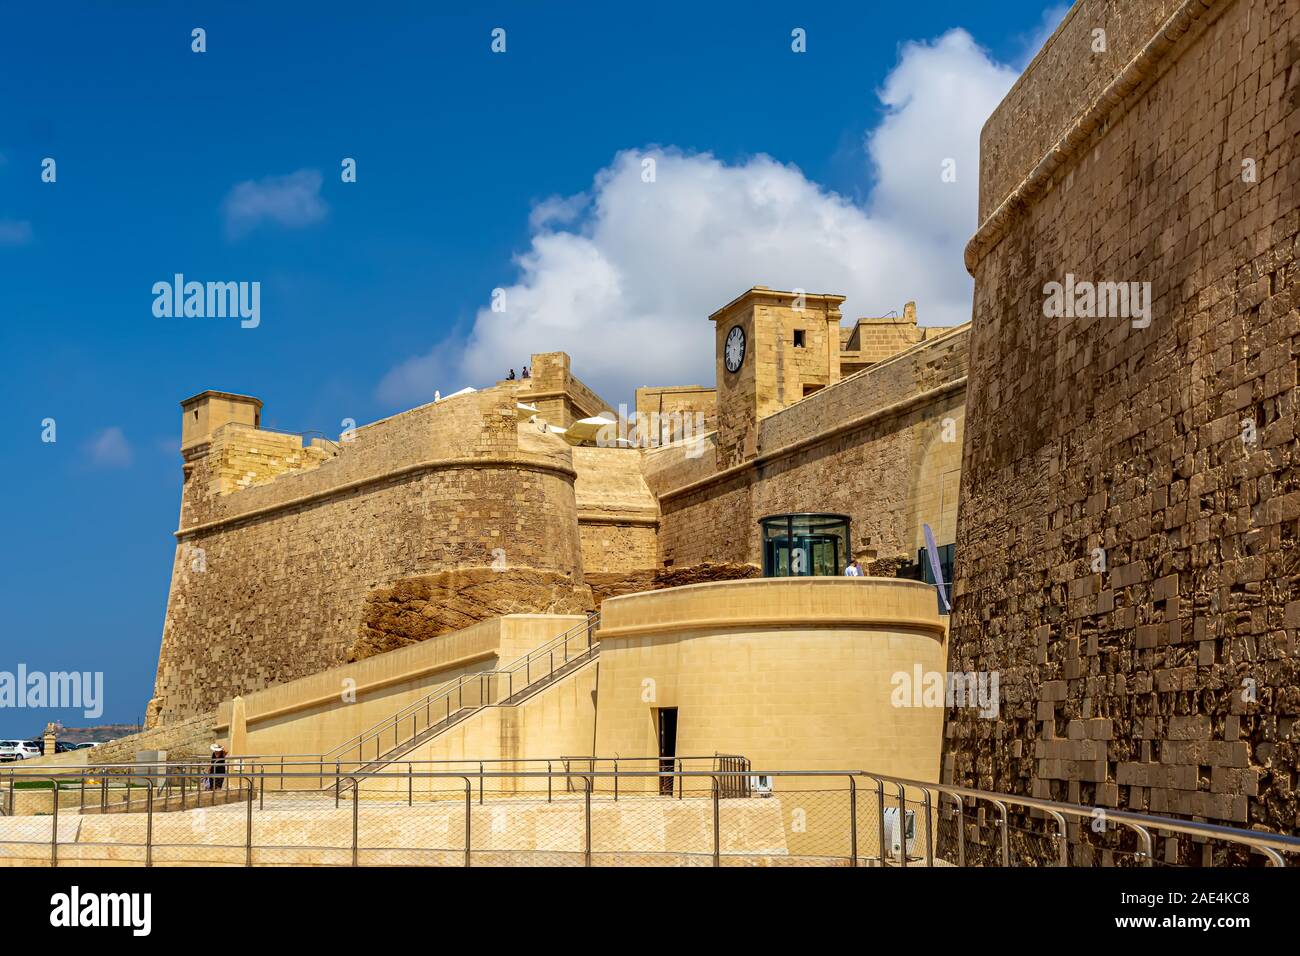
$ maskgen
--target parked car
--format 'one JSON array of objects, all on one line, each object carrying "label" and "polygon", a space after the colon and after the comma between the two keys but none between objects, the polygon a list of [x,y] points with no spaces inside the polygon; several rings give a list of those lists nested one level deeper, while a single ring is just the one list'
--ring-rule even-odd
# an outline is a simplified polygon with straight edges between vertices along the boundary
[{"label": "parked car", "polygon": [[[68,752],[77,749],[77,745],[72,743],[56,740],[55,745],[55,754]],[[43,738],[36,738],[29,743],[37,748],[41,756],[45,756],[45,743]]]},{"label": "parked car", "polygon": [[94,748],[99,746],[100,742],[79,742],[81,743],[69,744],[68,747],[72,750],[78,750]]},{"label": "parked car", "polygon": [[41,756],[40,748],[29,741],[17,740],[0,740],[0,762],[7,762],[32,758]]}]

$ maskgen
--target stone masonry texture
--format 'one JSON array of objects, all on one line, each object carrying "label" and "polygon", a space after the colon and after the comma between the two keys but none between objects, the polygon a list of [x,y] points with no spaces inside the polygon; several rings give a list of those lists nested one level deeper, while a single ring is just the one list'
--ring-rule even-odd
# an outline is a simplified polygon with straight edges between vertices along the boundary
[{"label": "stone masonry texture", "polygon": [[[1001,672],[1002,708],[993,720],[959,708],[948,713],[943,777],[958,784],[1083,803],[1294,832],[1300,822],[1300,645],[1300,481],[1296,391],[1300,344],[1298,228],[1300,213],[1300,5],[1291,0],[1081,0],[986,125],[981,149],[981,228],[966,255],[976,279],[950,669]],[[1092,281],[1151,282],[1151,323],[1143,329],[1126,318],[1044,318],[1044,286],[1067,275]],[[1089,52],[1095,29],[1106,29],[1107,53]]]},{"label": "stone masonry texture", "polygon": [[707,561],[762,566],[762,547],[758,519],[773,514],[817,511],[843,513],[851,517],[854,555],[865,560],[911,558],[923,547],[922,524],[931,524],[940,545],[954,541],[967,361],[968,327],[961,327],[811,394],[756,423],[756,458],[720,472],[711,451],[690,460],[681,445],[647,451],[647,479],[660,498],[659,560],[664,567],[688,567]]},{"label": "stone masonry texture", "polygon": [[180,526],[150,725],[170,727],[227,699],[458,630],[485,618],[513,612],[584,612],[611,595],[756,575],[761,559],[756,518],[776,511],[843,510],[854,518],[855,553],[897,562],[916,556],[922,522],[932,523],[941,544],[954,540],[969,328],[949,330],[802,397],[802,381],[828,382],[830,340],[812,334],[829,319],[785,316],[775,333],[790,338],[788,324],[807,325],[809,347],[788,365],[787,404],[759,419],[756,407],[735,407],[757,455],[730,473],[718,473],[717,434],[656,448],[571,447],[538,420],[520,420],[517,401],[550,402],[563,421],[583,412],[595,401],[569,370],[564,352],[533,355],[534,377],[419,407],[361,428],[335,442],[262,430],[257,398],[207,391],[185,401],[184,484]]},{"label": "stone masonry texture", "polygon": [[[460,578],[468,586],[460,611],[540,610],[554,605],[566,579],[580,605],[591,600],[583,584],[571,452],[562,439],[516,422],[516,388],[500,387],[431,404],[361,428],[330,457],[283,454],[282,441],[245,425],[226,424],[187,453],[180,526],[150,724],[168,723],[206,711],[224,699],[329,668],[379,642],[401,642],[392,633],[361,625],[389,620],[376,613],[370,594],[404,579],[477,568],[483,573]],[[501,581],[501,601],[486,596],[483,579]],[[527,594],[537,598],[544,607],[524,607]],[[463,621],[465,614],[449,614],[447,620]]]}]

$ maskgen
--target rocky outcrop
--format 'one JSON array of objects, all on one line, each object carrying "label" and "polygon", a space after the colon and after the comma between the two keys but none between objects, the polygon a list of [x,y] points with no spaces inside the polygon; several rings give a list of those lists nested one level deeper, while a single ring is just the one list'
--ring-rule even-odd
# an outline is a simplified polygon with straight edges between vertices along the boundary
[{"label": "rocky outcrop", "polygon": [[886,577],[897,578],[900,570],[912,562],[907,556],[900,555],[889,558],[880,558],[869,562],[863,565],[865,575],[872,577]]},{"label": "rocky outcrop", "polygon": [[512,568],[504,572],[485,567],[447,571],[404,579],[388,587],[377,589],[367,596],[356,640],[347,651],[346,661],[353,662],[436,637],[492,617],[515,613],[581,614],[595,607],[591,588],[574,584],[571,575],[528,568]]},{"label": "rocky outcrop", "polygon": [[585,579],[591,590],[597,604],[607,598],[626,594],[701,583],[759,577],[762,573],[760,568],[749,564],[705,562],[685,567],[661,569],[656,571],[646,570],[623,573],[586,573]]}]

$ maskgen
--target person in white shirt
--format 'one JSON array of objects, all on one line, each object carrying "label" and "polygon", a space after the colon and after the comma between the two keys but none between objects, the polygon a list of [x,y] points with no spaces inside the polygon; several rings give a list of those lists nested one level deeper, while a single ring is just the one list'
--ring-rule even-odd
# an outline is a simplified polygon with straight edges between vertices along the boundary
[{"label": "person in white shirt", "polygon": [[849,563],[844,572],[844,576],[862,576],[862,572],[859,566],[858,560],[854,559]]}]

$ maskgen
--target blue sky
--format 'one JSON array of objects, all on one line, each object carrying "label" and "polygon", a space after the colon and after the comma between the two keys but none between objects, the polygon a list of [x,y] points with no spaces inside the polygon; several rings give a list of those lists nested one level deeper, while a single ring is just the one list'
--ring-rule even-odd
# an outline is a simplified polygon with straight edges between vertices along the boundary
[{"label": "blue sky", "polygon": [[[826,239],[808,288],[850,292],[853,305],[878,313],[916,297],[923,316],[961,316],[964,275],[953,255],[973,230],[973,168],[962,167],[961,200],[906,180],[914,166],[932,173],[946,154],[972,155],[980,122],[1062,11],[1043,1],[795,4],[791,3],[475,4],[472,14],[437,13],[438,4],[140,3],[2,4],[0,12],[0,404],[7,412],[0,448],[9,512],[0,567],[0,671],[104,671],[104,715],[90,721],[74,710],[0,709],[0,736],[35,734],[53,716],[70,725],[139,720],[152,690],[180,499],[179,400],[208,387],[261,396],[266,427],[337,434],[345,417],[362,423],[526,363],[530,347],[573,351],[576,371],[617,403],[654,376],[667,384],[711,366],[706,314],[748,285],[801,282],[779,264]],[[261,282],[261,325],[243,330],[234,320],[154,318],[151,285],[178,272],[194,279]],[[642,156],[660,157],[662,195],[703,220],[688,237],[672,231],[686,215],[625,220],[627,171]],[[945,277],[896,290],[855,265],[902,252],[935,256]],[[482,311],[498,286],[521,304],[496,326]],[[663,353],[637,346],[677,322],[684,338]],[[728,259],[693,264],[719,222]],[[357,159],[357,183],[339,181],[342,158]],[[807,53],[792,53],[792,28],[807,30]],[[506,53],[490,52],[493,27],[506,29]],[[207,52],[191,52],[192,28],[207,30]],[[43,158],[56,159],[57,181],[41,182]],[[40,440],[45,418],[56,420],[57,442]],[[954,64],[948,84],[935,81],[942,63]]]}]

